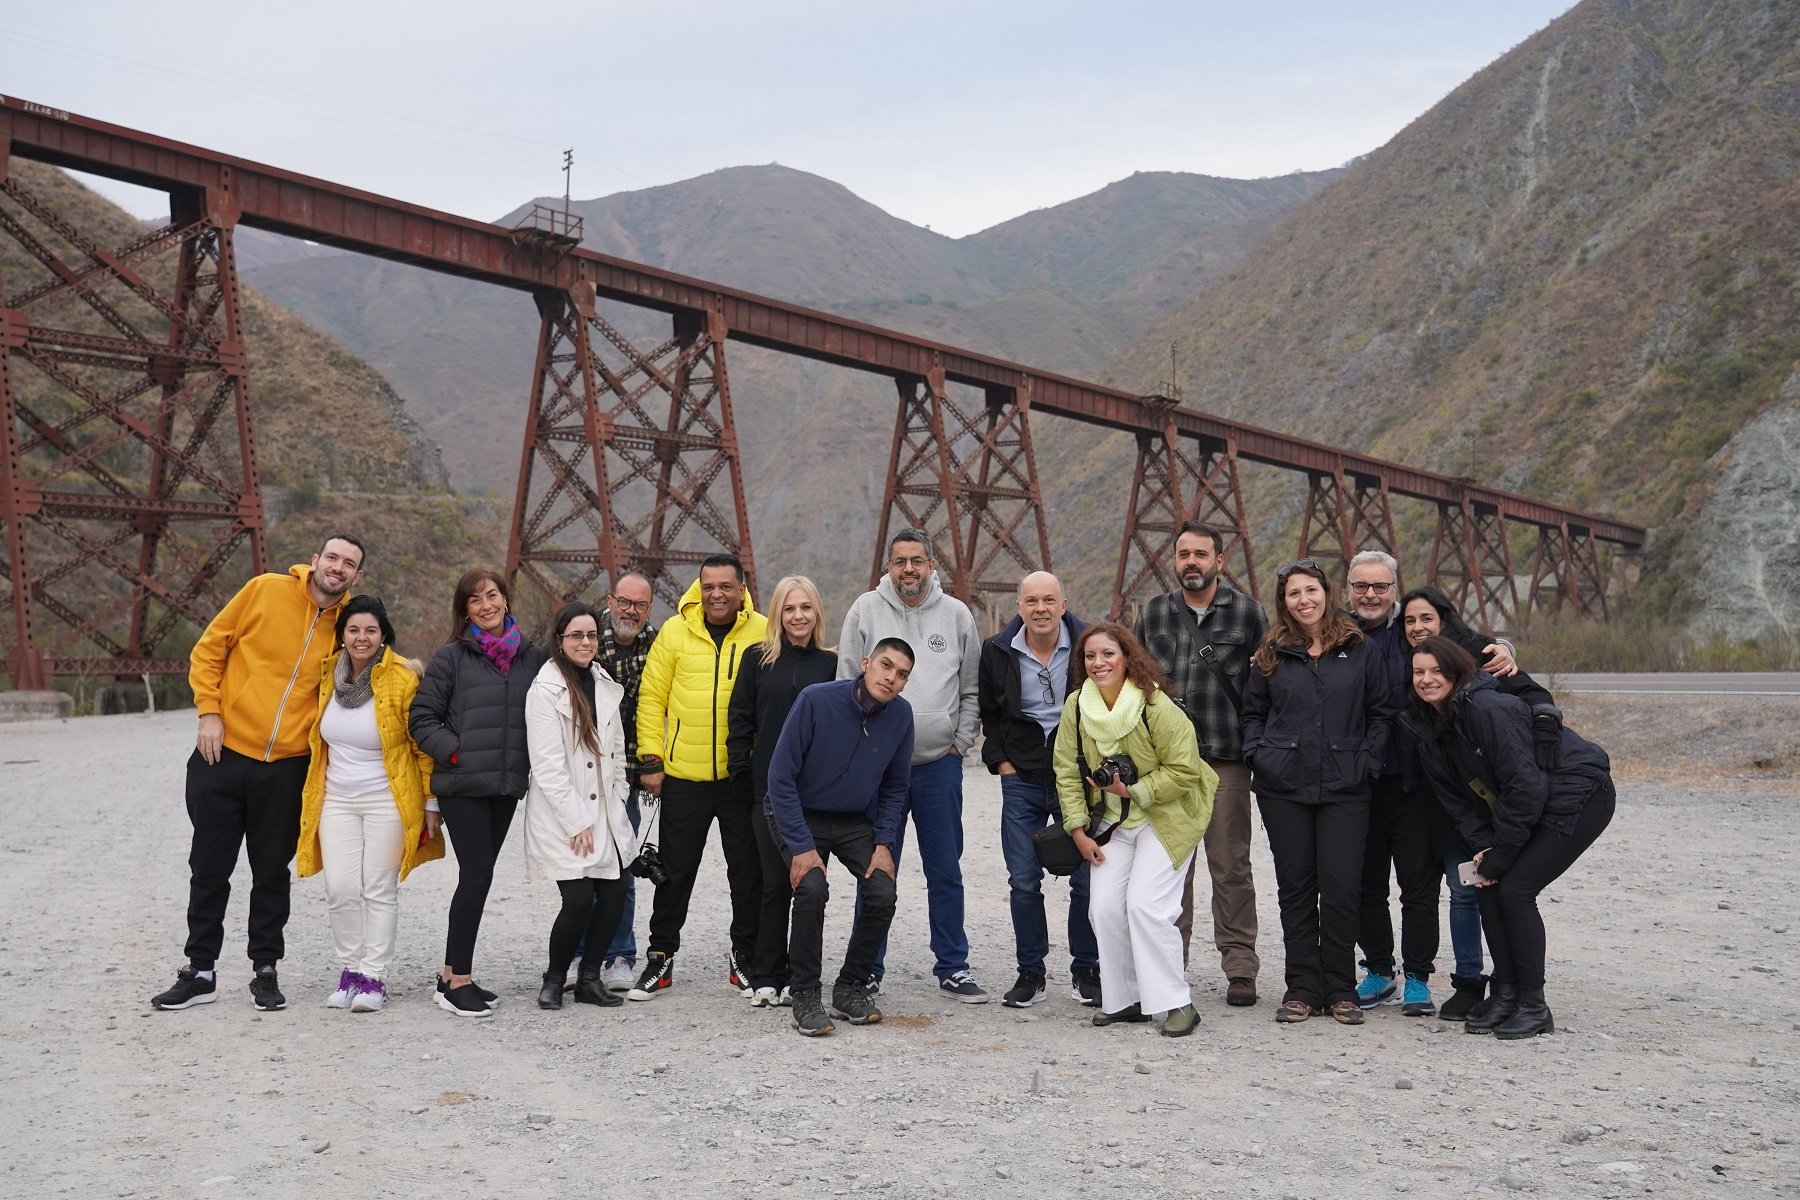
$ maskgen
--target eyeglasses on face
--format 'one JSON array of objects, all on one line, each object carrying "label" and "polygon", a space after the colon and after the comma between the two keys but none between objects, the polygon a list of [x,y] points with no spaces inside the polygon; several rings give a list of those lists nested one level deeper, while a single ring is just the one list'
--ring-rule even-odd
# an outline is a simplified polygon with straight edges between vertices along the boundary
[{"label": "eyeglasses on face", "polygon": [[1278,569],[1277,576],[1278,583],[1284,583],[1295,571],[1321,572],[1319,565],[1313,558],[1307,557],[1284,566]]},{"label": "eyeglasses on face", "polygon": [[898,556],[889,560],[892,567],[903,569],[907,568],[922,569],[928,566],[931,560],[923,556],[903,557]]},{"label": "eyeglasses on face", "polygon": [[638,601],[625,599],[615,595],[608,597],[610,607],[627,612],[647,612],[653,604],[651,600]]},{"label": "eyeglasses on face", "polygon": [[1363,594],[1372,593],[1378,595],[1382,595],[1392,590],[1395,585],[1391,582],[1380,582],[1352,581],[1349,585],[1351,591],[1357,594]]},{"label": "eyeglasses on face", "polygon": [[578,643],[593,642],[597,643],[599,639],[598,631],[569,631],[561,635],[564,641],[573,641]]}]

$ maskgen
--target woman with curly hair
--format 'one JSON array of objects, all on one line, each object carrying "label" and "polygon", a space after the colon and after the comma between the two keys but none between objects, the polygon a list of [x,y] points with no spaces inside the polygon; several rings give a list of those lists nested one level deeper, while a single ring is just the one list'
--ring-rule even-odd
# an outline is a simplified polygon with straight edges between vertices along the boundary
[{"label": "woman with curly hair", "polygon": [[1187,871],[1210,818],[1218,777],[1199,755],[1195,732],[1185,712],[1165,694],[1163,673],[1127,628],[1112,621],[1088,625],[1073,647],[1074,683],[1058,726],[1053,761],[1064,825],[1090,867],[1089,916],[1098,945],[1102,998],[1093,1025],[1148,1021],[1153,1012],[1167,1013],[1160,1033],[1172,1037],[1189,1035],[1199,1022],[1185,974],[1182,940],[1175,923],[1179,917]]},{"label": "woman with curly hair", "polygon": [[1362,859],[1368,827],[1372,780],[1379,774],[1395,709],[1386,678],[1356,622],[1342,610],[1336,589],[1321,566],[1308,557],[1278,570],[1275,619],[1252,659],[1243,705],[1244,751],[1274,859],[1286,954],[1286,989],[1275,1019],[1292,1024],[1328,1009],[1339,1024],[1362,1024],[1363,1015],[1355,994],[1355,944],[1359,930]]}]

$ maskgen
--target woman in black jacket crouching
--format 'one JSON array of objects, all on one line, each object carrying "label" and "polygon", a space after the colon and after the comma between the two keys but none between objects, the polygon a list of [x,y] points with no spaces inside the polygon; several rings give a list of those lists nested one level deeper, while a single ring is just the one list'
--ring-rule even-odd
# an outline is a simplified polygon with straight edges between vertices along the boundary
[{"label": "woman in black jacket crouching", "polygon": [[1616,796],[1605,751],[1558,723],[1559,743],[1556,766],[1542,767],[1533,739],[1534,712],[1523,700],[1500,691],[1467,651],[1448,638],[1433,635],[1413,648],[1412,695],[1404,720],[1418,738],[1421,762],[1433,788],[1467,845],[1474,848],[1475,885],[1493,968],[1491,996],[1468,1015],[1464,1030],[1511,1040],[1554,1031],[1553,1019],[1544,997],[1546,942],[1537,896],[1579,858],[1613,819]]},{"label": "woman in black jacket crouching", "polygon": [[458,858],[459,880],[449,910],[445,961],[438,984],[437,1004],[455,1015],[489,1017],[496,995],[476,985],[471,977],[474,948],[496,861],[531,772],[525,725],[526,692],[546,660],[546,653],[527,639],[510,614],[507,589],[500,573],[478,567],[460,577],[453,595],[449,639],[430,660],[410,710],[409,725],[414,742],[434,759],[432,787]]}]

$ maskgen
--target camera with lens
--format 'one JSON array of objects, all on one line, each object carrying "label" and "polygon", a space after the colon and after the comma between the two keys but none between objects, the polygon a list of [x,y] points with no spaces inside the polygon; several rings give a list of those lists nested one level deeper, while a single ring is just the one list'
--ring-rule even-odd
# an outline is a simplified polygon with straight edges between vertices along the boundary
[{"label": "camera with lens", "polygon": [[1116,780],[1129,787],[1138,781],[1138,772],[1133,760],[1126,754],[1106,756],[1092,771],[1090,777],[1096,787],[1105,788],[1109,786]]},{"label": "camera with lens", "polygon": [[639,854],[630,864],[628,869],[633,876],[644,879],[654,886],[662,886],[668,883],[669,877],[656,844],[645,842],[642,847]]}]

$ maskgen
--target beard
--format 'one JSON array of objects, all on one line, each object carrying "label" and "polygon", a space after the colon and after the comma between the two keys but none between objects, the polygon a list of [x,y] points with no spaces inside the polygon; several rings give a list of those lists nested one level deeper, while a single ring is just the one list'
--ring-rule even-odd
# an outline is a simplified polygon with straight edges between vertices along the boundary
[{"label": "beard", "polygon": [[921,598],[925,593],[927,585],[927,579],[922,577],[918,581],[911,583],[901,582],[896,584],[896,591],[903,600],[913,600]]},{"label": "beard", "polygon": [[611,620],[612,629],[615,637],[619,642],[628,643],[634,641],[647,622],[647,618],[641,619],[625,617],[617,613],[611,613]]},{"label": "beard", "polygon": [[1180,575],[1180,585],[1184,591],[1195,593],[1204,592],[1213,585],[1218,578],[1221,570],[1218,565],[1209,570],[1191,569]]}]

